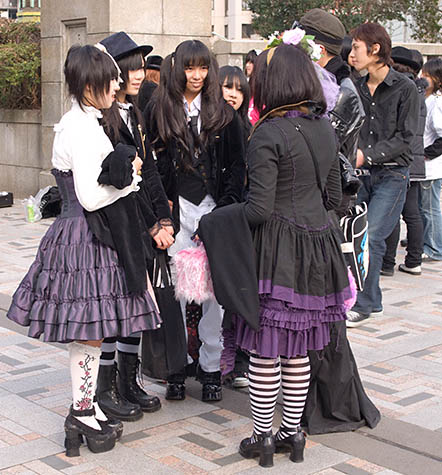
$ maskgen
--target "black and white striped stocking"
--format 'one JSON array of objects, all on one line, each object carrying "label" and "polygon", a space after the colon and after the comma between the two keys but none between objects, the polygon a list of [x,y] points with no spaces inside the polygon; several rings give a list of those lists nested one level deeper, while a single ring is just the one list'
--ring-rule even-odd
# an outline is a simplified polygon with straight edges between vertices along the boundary
[{"label": "black and white striped stocking", "polygon": [[295,434],[296,430],[300,423],[301,417],[303,413],[307,396],[310,380],[310,364],[308,356],[298,358],[286,359],[281,356],[281,372],[283,396],[283,416],[281,426],[276,436],[277,440],[283,439]]},{"label": "black and white striped stocking", "polygon": [[252,413],[254,424],[254,434],[259,434],[267,432],[271,430],[272,426],[277,397],[279,392],[281,381],[280,364],[279,359],[272,359],[262,358],[256,355],[251,355],[249,365],[249,393]]}]

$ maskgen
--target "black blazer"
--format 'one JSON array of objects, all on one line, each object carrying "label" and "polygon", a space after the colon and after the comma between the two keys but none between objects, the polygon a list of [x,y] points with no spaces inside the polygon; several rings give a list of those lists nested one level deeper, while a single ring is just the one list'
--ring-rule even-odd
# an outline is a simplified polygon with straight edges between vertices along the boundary
[{"label": "black blazer", "polygon": [[[210,137],[208,151],[210,162],[210,177],[215,191],[213,198],[218,207],[242,201],[244,191],[246,166],[245,161],[245,150],[243,126],[235,111],[232,121],[222,129]],[[164,146],[160,139],[155,141],[158,136],[155,120],[150,120],[152,100],[143,112],[147,125],[148,137],[154,144],[158,170],[168,199],[173,202],[173,214],[175,230],[179,230],[178,181],[177,167],[180,165],[182,152],[174,140]],[[232,107],[226,104],[225,107]]]}]

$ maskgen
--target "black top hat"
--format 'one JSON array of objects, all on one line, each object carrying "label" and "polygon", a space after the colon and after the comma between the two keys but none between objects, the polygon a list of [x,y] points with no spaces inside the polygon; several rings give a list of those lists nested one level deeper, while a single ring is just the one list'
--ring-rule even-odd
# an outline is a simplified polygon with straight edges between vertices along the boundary
[{"label": "black top hat", "polygon": [[160,70],[163,59],[161,56],[157,55],[151,55],[146,58],[145,63],[145,69],[157,70],[159,71]]},{"label": "black top hat", "polygon": [[153,47],[149,45],[138,46],[126,33],[121,31],[122,32],[115,33],[109,36],[101,41],[100,42],[106,49],[111,56],[117,61],[122,58],[126,56],[135,52],[139,52],[143,57],[143,58],[147,55],[152,51]]},{"label": "black top hat", "polygon": [[394,62],[398,63],[403,64],[410,67],[414,70],[419,71],[421,67],[414,57],[410,49],[400,46],[392,48],[391,57]]}]

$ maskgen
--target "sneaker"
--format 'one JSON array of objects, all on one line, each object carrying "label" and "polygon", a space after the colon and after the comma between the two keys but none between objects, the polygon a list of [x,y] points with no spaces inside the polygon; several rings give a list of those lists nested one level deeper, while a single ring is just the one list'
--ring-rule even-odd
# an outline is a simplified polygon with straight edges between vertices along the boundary
[{"label": "sneaker", "polygon": [[422,253],[422,261],[425,262],[435,262],[439,260],[433,258],[425,253]]},{"label": "sneaker", "polygon": [[373,318],[380,317],[384,315],[384,312],[382,308],[381,310],[373,311],[369,314],[369,317]]},{"label": "sneaker", "polygon": [[393,276],[394,274],[394,268],[382,268],[380,272],[381,275],[384,276]]},{"label": "sneaker", "polygon": [[354,328],[362,325],[366,323],[370,315],[365,315],[355,311],[349,310],[347,314],[346,326],[350,328]]},{"label": "sneaker", "polygon": [[232,386],[234,388],[240,388],[247,387],[249,384],[248,376],[247,373],[236,373],[236,371],[233,375]]},{"label": "sneaker", "polygon": [[400,264],[398,268],[399,270],[399,271],[413,275],[421,275],[422,271],[421,270],[421,266],[416,266],[411,268],[406,266],[405,264]]}]

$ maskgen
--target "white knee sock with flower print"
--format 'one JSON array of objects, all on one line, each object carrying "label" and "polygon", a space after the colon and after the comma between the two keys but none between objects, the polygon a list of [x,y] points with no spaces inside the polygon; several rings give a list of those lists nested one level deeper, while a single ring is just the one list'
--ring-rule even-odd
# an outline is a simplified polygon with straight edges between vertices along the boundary
[{"label": "white knee sock with flower print", "polygon": [[[99,365],[101,350],[99,347],[94,347],[81,343],[75,342],[70,344],[69,353],[70,351],[70,369],[72,386],[73,400],[73,409],[79,411],[90,409],[93,407],[93,399],[95,394],[96,382],[98,375]],[[84,416],[80,417],[74,416],[83,423],[97,430],[102,429],[94,416]]]}]

